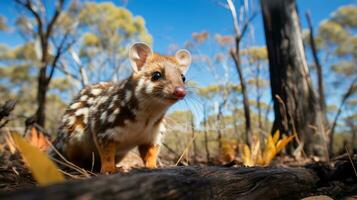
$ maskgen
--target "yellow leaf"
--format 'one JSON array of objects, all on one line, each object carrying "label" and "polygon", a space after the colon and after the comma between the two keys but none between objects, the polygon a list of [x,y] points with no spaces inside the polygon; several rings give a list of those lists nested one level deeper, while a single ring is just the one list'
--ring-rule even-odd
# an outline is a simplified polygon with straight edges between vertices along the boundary
[{"label": "yellow leaf", "polygon": [[279,152],[294,138],[294,135],[286,137],[285,137],[279,141],[278,142],[276,147],[276,151]]},{"label": "yellow leaf", "polygon": [[278,130],[274,133],[273,140],[274,144],[278,144],[277,143],[280,137],[280,131]]},{"label": "yellow leaf", "polygon": [[254,164],[252,161],[251,157],[251,153],[250,149],[248,145],[244,144],[243,150],[243,154],[242,157],[244,165],[251,166],[255,165]]},{"label": "yellow leaf", "polygon": [[253,163],[258,164],[259,162],[259,157],[261,153],[260,148],[260,140],[253,140],[252,146],[251,149],[251,158],[253,162]]},{"label": "yellow leaf", "polygon": [[24,160],[28,166],[32,174],[35,179],[39,184],[39,185],[43,186],[55,183],[63,182],[65,180],[63,174],[59,172],[59,171],[55,164],[48,158],[46,154],[42,152],[37,148],[32,146],[23,139],[20,135],[16,133],[12,133],[12,137],[15,143],[17,148],[21,154]]},{"label": "yellow leaf", "polygon": [[275,156],[277,152],[276,149],[275,144],[274,144],[272,136],[269,134],[267,139],[266,144],[265,150],[263,158],[263,164],[266,165],[270,164],[271,161]]}]

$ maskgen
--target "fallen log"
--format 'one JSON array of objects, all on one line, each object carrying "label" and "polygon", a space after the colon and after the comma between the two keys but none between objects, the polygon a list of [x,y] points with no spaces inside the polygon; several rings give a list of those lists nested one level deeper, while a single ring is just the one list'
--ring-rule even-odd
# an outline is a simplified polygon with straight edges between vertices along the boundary
[{"label": "fallen log", "polygon": [[293,168],[271,167],[224,167],[210,166],[206,167],[192,166],[188,166],[164,168],[152,170],[144,169],[137,169],[125,174],[115,174],[95,177],[91,179],[72,181],[45,187],[41,187],[8,193],[0,193],[0,199],[15,199],[19,200],[24,199],[28,200],[31,199],[298,199],[313,195],[327,195],[333,198],[342,198],[351,195],[357,195],[357,177],[351,163],[347,161],[336,163],[334,167],[323,164],[313,164],[305,167]]}]

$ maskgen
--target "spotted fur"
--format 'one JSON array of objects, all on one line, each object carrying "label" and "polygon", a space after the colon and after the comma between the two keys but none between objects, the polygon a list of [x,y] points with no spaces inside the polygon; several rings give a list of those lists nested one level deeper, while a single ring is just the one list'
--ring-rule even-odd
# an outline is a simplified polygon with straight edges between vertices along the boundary
[{"label": "spotted fur", "polygon": [[[78,165],[85,167],[91,166],[93,152],[97,160],[101,160],[101,149],[105,149],[108,146],[114,146],[116,154],[116,162],[120,161],[128,151],[137,146],[144,145],[140,149],[146,149],[150,145],[156,148],[160,146],[162,134],[165,130],[164,123],[164,116],[168,108],[180,99],[172,95],[177,86],[185,86],[181,76],[183,72],[182,67],[178,61],[174,56],[165,56],[154,54],[144,61],[140,61],[144,65],[141,70],[135,72],[128,78],[120,82],[102,82],[94,85],[88,86],[80,91],[79,95],[70,103],[62,118],[62,124],[59,129],[58,136],[54,143],[56,148],[68,159]],[[152,76],[153,72],[160,72],[164,77],[158,81],[153,81]],[[154,151],[152,147],[150,151]]]}]

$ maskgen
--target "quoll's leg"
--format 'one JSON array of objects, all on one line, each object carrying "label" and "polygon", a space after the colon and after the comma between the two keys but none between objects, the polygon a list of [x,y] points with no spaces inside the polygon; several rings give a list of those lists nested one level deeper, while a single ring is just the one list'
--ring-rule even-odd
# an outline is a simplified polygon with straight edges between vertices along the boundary
[{"label": "quoll's leg", "polygon": [[139,149],[140,155],[144,163],[145,167],[150,168],[157,168],[157,159],[159,151],[159,147],[161,147],[157,144],[158,145],[149,144],[145,144],[147,145],[139,145]]},{"label": "quoll's leg", "polygon": [[97,147],[101,162],[101,173],[112,173],[116,172],[115,161],[116,151],[116,147],[115,142],[110,142],[102,143],[99,141],[97,142],[96,143]]}]

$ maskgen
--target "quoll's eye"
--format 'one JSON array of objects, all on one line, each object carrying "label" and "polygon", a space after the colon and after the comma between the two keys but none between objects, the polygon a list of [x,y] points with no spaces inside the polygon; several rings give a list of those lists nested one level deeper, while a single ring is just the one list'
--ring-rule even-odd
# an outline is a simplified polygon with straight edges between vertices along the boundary
[{"label": "quoll's eye", "polygon": [[154,81],[159,80],[162,76],[163,75],[159,72],[154,72],[152,75],[152,80]]},{"label": "quoll's eye", "polygon": [[186,79],[184,75],[182,73],[181,76],[184,83]]}]

